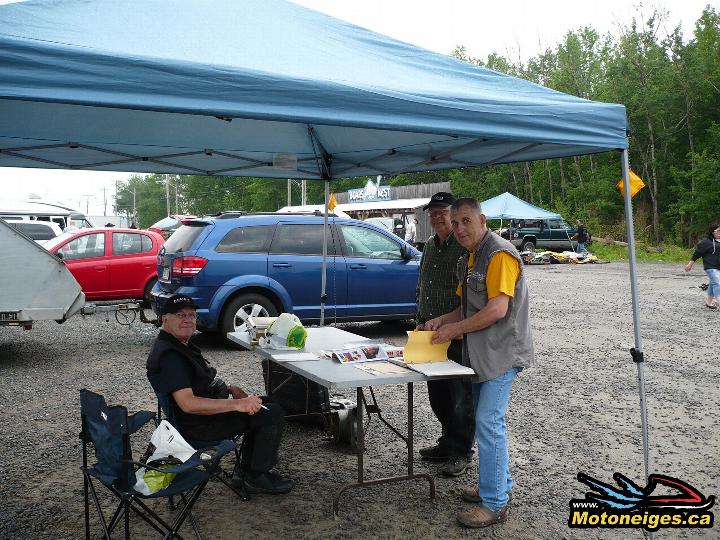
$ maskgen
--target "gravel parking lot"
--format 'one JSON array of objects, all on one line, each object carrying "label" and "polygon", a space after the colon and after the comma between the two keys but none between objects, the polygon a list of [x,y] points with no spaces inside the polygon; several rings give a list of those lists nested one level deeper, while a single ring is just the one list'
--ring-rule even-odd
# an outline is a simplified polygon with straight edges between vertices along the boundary
[{"label": "gravel parking lot", "polygon": [[[243,504],[220,484],[211,483],[195,510],[203,535],[209,539],[260,538],[641,538],[642,532],[626,530],[572,530],[567,527],[569,499],[582,497],[586,489],[575,478],[580,471],[611,484],[615,470],[644,486],[642,450],[636,370],[628,351],[634,345],[627,263],[582,266],[560,265],[527,268],[538,366],[522,373],[514,386],[508,418],[515,489],[508,522],[485,531],[465,531],[455,524],[455,514],[465,506],[458,495],[462,486],[477,479],[477,463],[456,480],[440,477],[439,466],[416,460],[416,471],[436,475],[437,500],[430,502],[426,482],[391,484],[347,492],[342,498],[340,518],[332,519],[332,495],[342,483],[355,480],[355,457],[347,448],[333,444],[321,430],[289,423],[283,441],[280,471],[297,479],[296,490],[282,497],[258,496]],[[85,387],[106,395],[108,402],[125,404],[132,410],[157,408],[145,375],[144,360],[157,330],[138,322],[128,327],[96,317],[75,318],[62,325],[42,322],[29,333],[15,328],[0,328],[0,402],[5,403],[0,425],[3,470],[0,485],[0,538],[73,539],[83,537],[81,457],[78,390]],[[685,480],[707,495],[719,495],[720,418],[720,313],[703,308],[703,292],[696,287],[706,280],[701,270],[684,276],[680,265],[641,264],[640,288],[653,471]],[[198,342],[223,377],[260,394],[263,385],[258,355],[228,348],[218,340],[200,335]],[[366,469],[369,477],[392,475],[406,465],[403,445],[374,418],[369,425]],[[415,447],[433,443],[438,434],[423,384],[415,386]],[[375,389],[384,414],[400,428],[405,429],[405,388],[398,386]],[[341,328],[401,345],[408,326],[358,322]],[[718,525],[710,530],[661,529],[657,538],[718,538]],[[154,538],[146,524],[133,519],[135,538]]]}]

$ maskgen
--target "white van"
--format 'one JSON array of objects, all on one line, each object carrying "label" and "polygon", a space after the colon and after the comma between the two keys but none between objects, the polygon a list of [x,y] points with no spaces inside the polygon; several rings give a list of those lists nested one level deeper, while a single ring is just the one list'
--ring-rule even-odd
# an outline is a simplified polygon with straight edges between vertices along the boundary
[{"label": "white van", "polygon": [[93,226],[83,213],[64,206],[48,203],[33,201],[19,201],[0,199],[0,218],[7,220],[20,221],[37,221],[52,222],[58,225],[61,230],[68,226],[71,219],[74,225],[79,228],[91,228]]}]

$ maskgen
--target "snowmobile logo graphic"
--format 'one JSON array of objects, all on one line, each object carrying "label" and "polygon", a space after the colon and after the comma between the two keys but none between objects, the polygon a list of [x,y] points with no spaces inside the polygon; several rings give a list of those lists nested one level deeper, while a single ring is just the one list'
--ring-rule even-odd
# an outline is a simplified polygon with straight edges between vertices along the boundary
[{"label": "snowmobile logo graphic", "polygon": [[650,474],[646,487],[641,487],[617,471],[613,476],[618,487],[600,481],[584,473],[578,473],[577,479],[592,490],[585,493],[585,499],[574,499],[570,501],[570,512],[568,524],[571,528],[603,527],[608,528],[630,527],[641,528],[654,531],[661,527],[687,527],[712,528],[715,516],[709,510],[715,503],[715,496],[705,496],[691,484],[670,476],[655,474]]}]

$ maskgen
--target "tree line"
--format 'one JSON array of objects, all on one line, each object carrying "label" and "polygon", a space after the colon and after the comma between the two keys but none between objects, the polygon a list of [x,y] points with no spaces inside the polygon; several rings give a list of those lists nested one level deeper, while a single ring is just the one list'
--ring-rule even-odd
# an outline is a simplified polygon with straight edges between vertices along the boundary
[{"label": "tree line", "polygon": [[[515,60],[493,53],[484,60],[470,56],[462,45],[451,53],[456,58],[590,100],[625,104],[628,118],[631,167],[647,185],[634,199],[637,238],[656,244],[664,242],[690,246],[706,230],[708,223],[720,220],[720,14],[708,5],[696,21],[692,37],[683,36],[679,27],[668,33],[661,32],[668,14],[657,10],[645,19],[636,18],[613,34],[601,35],[589,26],[568,32],[560,43],[527,61]],[[626,236],[622,198],[615,185],[621,173],[618,153],[609,152],[595,155],[401,175],[384,179],[386,185],[405,185],[429,182],[449,181],[455,194],[486,199],[507,191],[540,206],[560,213],[568,219],[582,218],[596,234],[621,239]],[[120,187],[115,210],[130,214],[134,208],[139,225],[145,227],[169,213],[211,214],[223,210],[273,211],[287,204],[287,181],[269,179],[172,175],[135,175]],[[310,204],[323,202],[323,188],[320,182],[307,181],[307,199]],[[336,192],[364,186],[368,177],[334,181],[331,188]],[[299,183],[293,183],[293,203],[300,201]]]}]

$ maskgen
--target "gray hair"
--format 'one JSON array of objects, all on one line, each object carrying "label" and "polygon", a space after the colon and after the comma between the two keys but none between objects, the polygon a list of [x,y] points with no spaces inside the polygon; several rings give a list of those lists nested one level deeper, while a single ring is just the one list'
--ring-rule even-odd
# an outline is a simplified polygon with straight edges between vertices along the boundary
[{"label": "gray hair", "polygon": [[456,211],[463,207],[467,207],[472,209],[478,215],[482,214],[481,206],[477,199],[470,197],[463,197],[457,199],[451,206],[451,210]]}]

